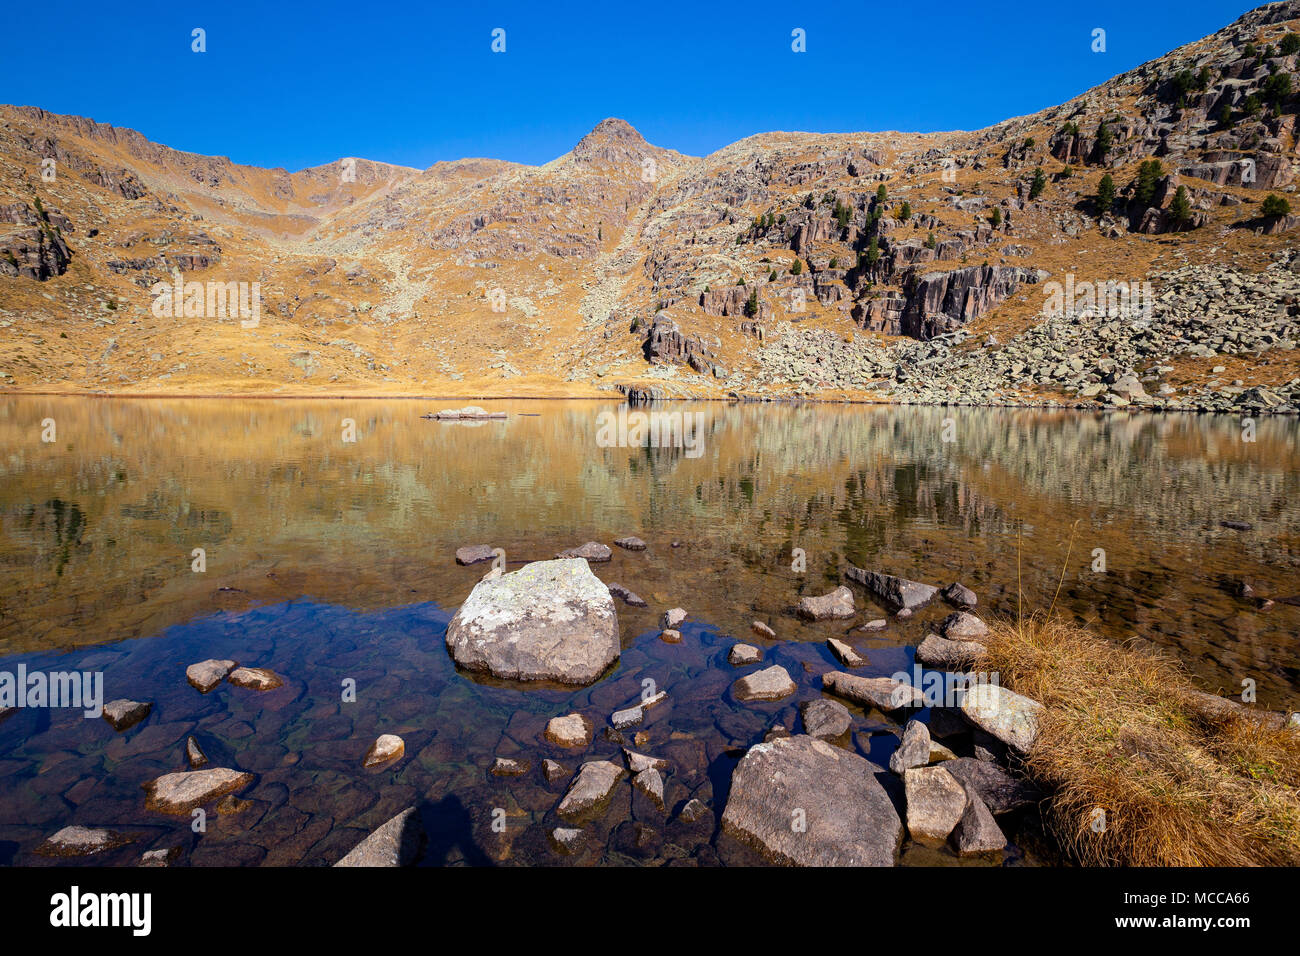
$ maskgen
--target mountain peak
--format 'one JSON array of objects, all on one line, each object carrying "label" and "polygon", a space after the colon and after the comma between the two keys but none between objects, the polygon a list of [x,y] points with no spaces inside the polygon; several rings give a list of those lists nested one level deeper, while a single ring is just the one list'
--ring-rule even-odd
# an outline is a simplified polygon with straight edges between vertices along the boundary
[{"label": "mountain peak", "polygon": [[572,152],[576,160],[587,162],[598,160],[620,163],[632,160],[638,163],[651,147],[636,129],[624,120],[611,117],[603,120],[579,141]]}]

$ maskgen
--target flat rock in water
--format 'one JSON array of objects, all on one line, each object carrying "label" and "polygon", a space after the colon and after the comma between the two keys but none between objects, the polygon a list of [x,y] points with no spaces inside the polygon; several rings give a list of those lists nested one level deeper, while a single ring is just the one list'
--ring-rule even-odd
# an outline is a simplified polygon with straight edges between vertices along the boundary
[{"label": "flat rock in water", "polygon": [[368,769],[384,765],[399,759],[404,756],[405,749],[403,740],[399,735],[385,734],[378,737],[369,749],[363,760],[363,767]]},{"label": "flat rock in water", "polygon": [[239,667],[229,673],[228,681],[233,685],[260,691],[269,691],[281,687],[283,683],[283,679],[273,671],[265,668],[257,668]]},{"label": "flat rock in water", "polygon": [[409,865],[417,860],[424,837],[422,822],[417,808],[411,807],[398,814],[378,828],[335,864],[336,867],[399,867]]},{"label": "flat rock in water", "polygon": [[653,768],[647,768],[636,773],[632,781],[633,785],[650,799],[652,803],[661,810],[665,809],[664,794],[664,785],[662,776],[658,770]]},{"label": "flat rock in water", "polygon": [[868,632],[884,630],[888,625],[887,619],[875,619],[860,626],[857,630]]},{"label": "flat rock in water", "polygon": [[796,613],[806,620],[815,621],[852,618],[856,613],[852,591],[843,585],[833,591],[821,596],[806,596],[801,599],[796,609]]},{"label": "flat rock in water", "polygon": [[[617,732],[638,724],[644,719],[645,711],[666,699],[668,694],[664,691],[660,691],[651,697],[645,698],[630,706],[615,712],[611,717],[611,723]],[[610,731],[607,727],[607,736]]]},{"label": "flat rock in water", "polygon": [[460,547],[456,550],[455,557],[457,564],[466,566],[491,561],[495,555],[495,549],[491,546],[486,544]]},{"label": "flat rock in water", "polygon": [[177,846],[144,851],[139,866],[147,868],[154,868],[167,867],[182,854],[182,848]]},{"label": "flat rock in water", "polygon": [[958,608],[967,609],[975,607],[977,603],[977,596],[971,589],[958,582],[953,582],[941,591],[941,596],[949,603]]},{"label": "flat rock in water", "polygon": [[964,691],[960,706],[963,715],[975,726],[1007,745],[1026,753],[1031,748],[1036,737],[1039,716],[1044,708],[1039,703],[994,684],[978,682]]},{"label": "flat rock in water", "polygon": [[634,536],[626,536],[615,540],[614,544],[626,550],[633,551],[642,551],[646,550],[646,543],[638,537]]},{"label": "flat rock in water", "polygon": [[253,774],[225,768],[207,768],[207,769],[166,774],[144,784],[147,809],[170,814],[182,814],[225,795],[242,789],[253,781]]},{"label": "flat rock in water", "polygon": [[805,734],[753,745],[735,768],[722,821],[723,830],[777,862],[805,866],[894,866],[903,826],[890,798],[876,778],[872,765],[864,758]]},{"label": "flat rock in water", "polygon": [[661,626],[665,629],[674,629],[678,628],[688,615],[684,609],[680,608],[674,608],[665,612],[662,618]]},{"label": "flat rock in water", "polygon": [[116,731],[121,732],[126,730],[144,720],[150,714],[153,704],[149,703],[120,699],[104,703],[102,716]]},{"label": "flat rock in water", "polygon": [[841,672],[829,672],[821,677],[824,689],[860,704],[886,711],[896,710],[911,706],[923,706],[924,698],[920,689],[889,677],[865,678]]},{"label": "flat rock in water", "polygon": [[46,839],[36,850],[39,855],[55,857],[71,857],[91,855],[113,849],[130,843],[133,839],[115,831],[99,828],[91,828],[73,825],[62,829]]},{"label": "flat rock in water", "polygon": [[679,630],[671,629],[665,629],[660,632],[659,637],[662,642],[673,644],[680,643],[682,639],[682,635]]},{"label": "flat rock in water", "polygon": [[610,547],[599,542],[589,541],[580,546],[562,551],[554,555],[558,559],[582,558],[590,562],[606,562],[612,559],[612,551]]},{"label": "flat rock in water", "polygon": [[624,601],[627,605],[640,608],[647,607],[647,602],[634,592],[618,583],[612,583],[608,585],[608,589],[612,595]]},{"label": "flat rock in water", "polygon": [[526,760],[519,760],[501,757],[497,757],[489,771],[493,776],[510,777],[522,776],[531,769],[531,763]]},{"label": "flat rock in water", "polygon": [[973,640],[986,636],[989,632],[989,628],[981,619],[967,611],[957,611],[950,615],[941,622],[940,629],[942,636],[951,640]]},{"label": "flat rock in water", "polygon": [[804,704],[802,708],[802,716],[805,732],[809,736],[822,739],[835,739],[844,735],[851,728],[852,716],[846,707],[837,701],[826,699],[818,699]]},{"label": "flat rock in water", "polygon": [[446,644],[456,663],[472,671],[485,671],[497,677],[524,681],[547,680],[568,684],[587,684],[597,679],[620,654],[617,612],[608,588],[593,573],[584,559],[562,559],[532,563],[492,580],[479,581],[447,627]]},{"label": "flat rock in water", "polygon": [[669,769],[669,762],[663,759],[655,758],[624,748],[623,750],[629,771],[636,774],[648,769],[665,770]]},{"label": "flat rock in water", "polygon": [[545,739],[558,746],[566,748],[585,748],[590,744],[594,729],[593,722],[580,713],[572,713],[568,715],[553,718],[549,721],[544,732]]},{"label": "flat rock in water", "polygon": [[917,648],[916,661],[926,666],[949,671],[963,671],[973,666],[986,655],[986,646],[974,641],[964,641],[952,640],[929,633]]},{"label": "flat rock in water", "polygon": [[762,659],[762,653],[759,648],[743,643],[737,643],[731,649],[728,656],[729,663],[736,666],[742,666],[758,662]]},{"label": "flat rock in water", "polygon": [[852,647],[846,643],[835,638],[828,638],[827,645],[844,666],[851,667],[859,667],[864,666],[869,662]]},{"label": "flat rock in water", "polygon": [[609,761],[589,761],[581,766],[557,808],[557,813],[561,818],[572,821],[598,814],[607,803],[618,780],[626,774],[625,769]]},{"label": "flat rock in water", "polygon": [[962,818],[967,802],[966,789],[942,766],[907,769],[903,774],[908,832],[914,842],[929,846],[942,846]]},{"label": "flat rock in water", "polygon": [[916,609],[930,602],[940,589],[933,586],[882,573],[870,571],[851,566],[844,572],[846,578],[861,585],[882,601],[892,606],[908,610]]},{"label": "flat rock in water", "polygon": [[762,621],[753,621],[751,624],[751,630],[757,635],[769,639],[774,639],[776,636],[775,630]]},{"label": "flat rock in water", "polygon": [[552,830],[549,835],[550,842],[557,852],[567,855],[571,855],[577,852],[581,847],[584,831],[576,828],[557,827]]},{"label": "flat rock in water", "polygon": [[924,766],[929,763],[932,745],[927,725],[913,718],[907,723],[899,746],[891,756],[889,762],[889,768],[892,772],[901,776],[909,769]]},{"label": "flat rock in water", "polygon": [[196,739],[192,736],[188,736],[186,743],[186,753],[187,761],[191,769],[201,769],[208,763],[208,759],[202,750]]},{"label": "flat rock in water", "polygon": [[795,692],[797,688],[786,670],[777,664],[742,677],[733,684],[733,694],[740,701],[768,701],[781,699]]},{"label": "flat rock in water", "polygon": [[553,782],[567,775],[567,770],[559,763],[553,760],[547,759],[543,759],[542,766],[543,775],[547,782]]},{"label": "flat rock in water", "polygon": [[223,660],[209,659],[189,666],[186,670],[186,676],[189,683],[203,693],[208,693],[220,683],[238,666],[238,662],[231,660]]},{"label": "flat rock in water", "polygon": [[962,856],[1001,851],[1007,844],[1006,836],[1001,830],[989,809],[977,795],[968,792],[968,801],[962,816],[951,835],[951,841],[954,848]]}]

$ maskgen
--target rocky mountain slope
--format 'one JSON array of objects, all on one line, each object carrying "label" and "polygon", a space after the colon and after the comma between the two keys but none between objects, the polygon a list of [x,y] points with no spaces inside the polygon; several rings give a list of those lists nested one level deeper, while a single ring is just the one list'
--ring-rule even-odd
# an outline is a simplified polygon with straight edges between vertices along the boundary
[{"label": "rocky mountain slope", "polygon": [[[699,159],[650,145],[624,121],[606,119],[565,155],[538,168],[482,158],[439,163],[423,171],[352,158],[290,174],[172,150],[131,131],[28,107],[0,107],[0,381],[7,390],[145,394],[306,394],[569,395],[816,397],[928,402],[1055,403],[1290,410],[1300,406],[1300,262],[1293,253],[1300,219],[1287,208],[1295,198],[1300,0],[1259,7],[1219,32],[1124,74],[1060,106],[971,133],[758,134]],[[257,313],[237,313],[225,293],[255,294]],[[193,287],[175,299],[163,289],[178,276]]]}]

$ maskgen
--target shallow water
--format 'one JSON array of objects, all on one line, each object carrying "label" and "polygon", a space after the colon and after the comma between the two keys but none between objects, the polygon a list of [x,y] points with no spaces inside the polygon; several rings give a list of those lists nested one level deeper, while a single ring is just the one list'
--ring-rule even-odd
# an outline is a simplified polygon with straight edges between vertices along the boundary
[{"label": "shallow water", "polygon": [[[670,406],[701,415],[700,448],[602,447],[598,416],[620,406],[598,402],[481,402],[512,413],[508,421],[453,425],[418,418],[450,401],[283,401],[8,398],[0,402],[0,669],[103,670],[106,697],[154,701],[151,717],[123,734],[69,710],[23,710],[0,723],[0,862],[30,864],[40,840],[70,822],[135,833],[136,843],[91,861],[133,863],[144,848],[184,844],[187,863],[331,864],[394,812],[418,803],[434,836],[425,862],[561,863],[545,842],[564,783],[545,784],[539,763],[550,756],[567,767],[619,752],[598,730],[651,679],[670,699],[650,713],[639,749],[673,761],[666,794],[671,809],[698,795],[716,814],[690,826],[641,803],[624,781],[578,862],[747,862],[746,853],[715,833],[733,763],[776,722],[798,731],[797,703],[820,695],[820,674],[838,667],[823,642],[885,612],[858,593],[858,620],[808,625],[789,613],[800,596],[830,591],[849,562],[943,585],[958,578],[978,592],[985,617],[1047,607],[1065,569],[1057,607],[1119,640],[1139,639],[1181,661],[1207,689],[1230,693],[1253,679],[1263,706],[1300,707],[1298,608],[1281,602],[1264,612],[1231,592],[1245,578],[1264,596],[1300,594],[1300,425],[1293,418],[1260,419],[1249,442],[1237,418],[850,406]],[[618,604],[624,654],[608,675],[580,691],[503,685],[458,674],[442,645],[446,623],[487,566],[457,567],[454,548],[480,542],[503,548],[512,567],[591,539],[608,543],[631,533],[650,547],[592,567],[604,581],[622,583],[650,602],[644,611]],[[243,813],[210,817],[206,834],[191,834],[189,821],[145,812],[141,782],[185,766],[184,737],[194,733],[213,763],[256,772]],[[739,673],[725,658],[736,639],[759,645],[799,683],[799,693],[779,703],[738,704],[727,691]],[[914,646],[950,609],[936,605],[875,635],[848,638],[871,662],[862,674],[889,674],[909,666]],[[222,656],[285,674],[286,687],[262,694],[224,684],[205,697],[184,682],[186,664]],[[540,740],[547,718],[578,709],[595,720],[598,738],[584,755],[556,750]],[[857,712],[849,748],[885,762],[899,728],[882,714]],[[400,733],[408,755],[394,767],[366,773],[360,760],[377,734]],[[692,613],[680,645],[658,640],[658,615],[678,604]],[[486,771],[497,755],[531,760],[525,778],[494,778]],[[907,850],[904,862],[958,862],[945,852]],[[750,634],[755,618],[776,628],[774,642]],[[206,549],[206,572],[191,571],[192,549]],[[1035,862],[1035,852],[1015,846],[1007,862]],[[41,442],[42,420],[54,418],[58,440]],[[339,687],[355,679],[358,701],[343,704]],[[806,553],[806,572],[791,570],[793,548]],[[344,418],[355,421],[357,441],[343,442]],[[1251,522],[1249,532],[1221,527],[1223,519]],[[1091,569],[1103,549],[1106,572]]]}]

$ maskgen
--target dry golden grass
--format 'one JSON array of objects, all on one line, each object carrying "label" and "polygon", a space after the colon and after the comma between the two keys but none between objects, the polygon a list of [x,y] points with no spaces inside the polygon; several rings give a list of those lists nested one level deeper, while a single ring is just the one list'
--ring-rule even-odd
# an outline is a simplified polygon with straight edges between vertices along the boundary
[{"label": "dry golden grass", "polygon": [[[1177,664],[1125,646],[1113,645],[1083,628],[1042,614],[990,627],[989,662],[1005,686],[1041,702],[1045,707],[1035,745],[1026,758],[1026,772],[1052,794],[1044,808],[1045,821],[1065,851],[1083,865],[1158,866],[1292,866],[1300,864],[1300,737],[1240,715],[1207,716],[1194,699],[1195,688]],[[1105,830],[1095,833],[1092,827],[1097,807],[1105,811]]]}]

